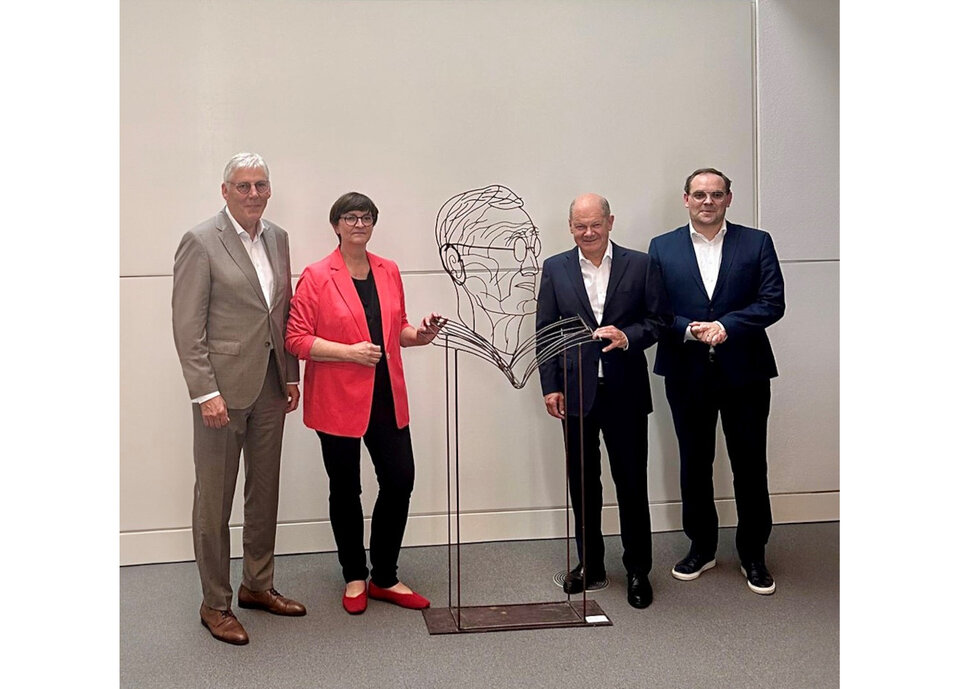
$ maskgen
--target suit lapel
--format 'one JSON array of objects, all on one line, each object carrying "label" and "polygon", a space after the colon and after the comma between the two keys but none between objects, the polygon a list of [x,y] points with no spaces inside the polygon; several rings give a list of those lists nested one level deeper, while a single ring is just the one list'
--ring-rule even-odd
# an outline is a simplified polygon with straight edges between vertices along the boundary
[{"label": "suit lapel", "polygon": [[221,211],[217,226],[220,231],[220,239],[226,250],[241,271],[250,283],[256,294],[265,308],[267,304],[255,269],[243,244],[225,211]]},{"label": "suit lapel", "polygon": [[264,228],[262,236],[261,236],[273,274],[273,291],[270,302],[273,305],[280,303],[283,289],[282,281],[287,272],[282,269],[276,233],[268,223],[264,222]]},{"label": "suit lapel", "polygon": [[727,223],[727,231],[724,237],[721,253],[721,260],[716,284],[714,290],[714,299],[719,294],[725,280],[731,271],[731,266],[734,261],[738,247],[741,234],[738,227],[730,223]]},{"label": "suit lapel", "polygon": [[597,322],[584,285],[582,272],[580,267],[579,260],[578,249],[576,247],[567,253],[566,268],[567,272],[567,276],[574,292],[580,301],[586,316],[586,320],[594,329],[600,326]]},{"label": "suit lapel", "polygon": [[690,233],[690,225],[680,227],[678,239],[681,245],[681,252],[684,257],[693,280],[705,300],[709,302],[710,298],[707,293],[700,271],[692,239]]},{"label": "suit lapel", "polygon": [[609,312],[608,307],[612,297],[615,293],[620,281],[625,273],[630,259],[627,253],[620,247],[612,242],[613,249],[612,254],[611,273],[609,279],[606,293],[603,313],[605,318]]},{"label": "suit lapel", "polygon": [[368,257],[373,275],[379,303],[384,347],[385,348],[387,342],[390,342],[391,332],[391,319],[389,315],[391,312],[391,304],[389,303],[392,299],[393,294],[388,285],[389,277],[385,269],[381,260],[377,257],[368,253]]},{"label": "suit lapel", "polygon": [[345,265],[341,254],[338,248],[330,265],[333,281],[337,288],[341,297],[351,313],[359,331],[367,342],[371,339],[363,307],[351,276]]}]

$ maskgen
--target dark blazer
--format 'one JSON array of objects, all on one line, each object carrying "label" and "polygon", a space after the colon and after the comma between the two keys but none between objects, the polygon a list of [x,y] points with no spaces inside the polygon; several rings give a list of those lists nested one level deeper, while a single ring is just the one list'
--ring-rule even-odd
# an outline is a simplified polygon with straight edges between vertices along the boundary
[{"label": "dark blazer", "polygon": [[720,268],[712,299],[708,298],[699,270],[688,224],[651,240],[649,256],[660,270],[675,317],[671,328],[665,329],[658,345],[654,373],[669,377],[697,378],[706,374],[709,363],[709,346],[697,341],[683,342],[684,333],[691,321],[720,321],[727,332],[727,341],[715,347],[715,365],[728,381],[743,383],[773,378],[778,374],[774,357],[765,329],[783,316],[785,309],[783,277],[771,237],[767,232],[728,222],[723,244]]},{"label": "dark blazer", "polygon": [[[597,323],[584,285],[576,247],[547,259],[543,265],[538,301],[536,326],[538,330],[564,318],[580,315],[591,329],[610,324],[624,332],[630,342],[627,350],[617,349],[604,353],[600,351],[610,341],[598,340],[582,345],[583,379],[583,415],[589,414],[596,397],[599,361],[603,362],[605,385],[626,404],[636,405],[639,412],[648,413],[653,410],[644,350],[654,344],[672,318],[659,273],[653,266],[647,254],[612,244],[612,263],[602,323]],[[576,346],[542,363],[539,368],[543,395],[564,391],[564,364],[567,372],[566,411],[571,416],[580,416],[578,352]]]}]

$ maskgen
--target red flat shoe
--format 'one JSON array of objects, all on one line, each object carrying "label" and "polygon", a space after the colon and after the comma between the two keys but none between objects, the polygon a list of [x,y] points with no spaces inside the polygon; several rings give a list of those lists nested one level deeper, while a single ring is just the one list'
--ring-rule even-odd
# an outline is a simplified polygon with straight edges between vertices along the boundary
[{"label": "red flat shoe", "polygon": [[342,605],[347,612],[352,615],[357,615],[363,613],[367,607],[367,593],[365,589],[363,592],[358,595],[353,597],[349,597],[344,593],[342,600]]},{"label": "red flat shoe", "polygon": [[372,582],[369,582],[369,596],[374,599],[389,602],[408,609],[421,609],[428,608],[430,604],[429,600],[414,592],[408,593],[400,593],[379,587]]}]

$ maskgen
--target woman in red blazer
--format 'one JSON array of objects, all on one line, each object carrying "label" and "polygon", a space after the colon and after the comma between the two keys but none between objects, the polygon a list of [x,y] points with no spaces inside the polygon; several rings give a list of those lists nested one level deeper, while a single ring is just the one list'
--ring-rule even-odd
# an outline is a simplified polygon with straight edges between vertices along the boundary
[{"label": "woman in red blazer", "polygon": [[[429,344],[446,321],[434,312],[416,328],[407,321],[402,283],[396,263],[365,251],[378,218],[378,208],[367,196],[353,192],[341,196],[331,207],[329,220],[341,244],[329,256],[303,270],[292,301],[286,336],[286,350],[306,361],[303,403],[304,423],[318,433],[330,486],[330,518],[346,585],[342,602],[349,614],[363,613],[369,597],[416,609],[428,607],[430,602],[397,579],[397,561],[404,532],[414,480],[414,463],[409,428],[409,412],[400,348]],[[363,515],[360,497],[360,438],[368,448],[380,487],[372,516],[369,571],[363,544]]]}]

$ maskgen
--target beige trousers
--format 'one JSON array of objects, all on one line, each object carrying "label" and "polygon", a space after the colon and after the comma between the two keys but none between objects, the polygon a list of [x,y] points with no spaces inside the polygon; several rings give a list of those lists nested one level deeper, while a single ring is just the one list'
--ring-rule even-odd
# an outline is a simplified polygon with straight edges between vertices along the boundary
[{"label": "beige trousers", "polygon": [[286,400],[272,356],[260,394],[251,406],[241,409],[228,408],[230,423],[219,430],[204,426],[198,404],[194,404],[194,457],[196,478],[192,519],[194,545],[205,605],[224,611],[231,607],[229,518],[239,470],[241,449],[244,457],[243,562],[243,584],[255,592],[273,587],[274,562],[281,448],[285,415]]}]

